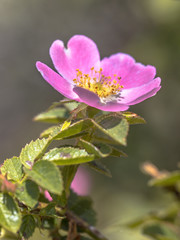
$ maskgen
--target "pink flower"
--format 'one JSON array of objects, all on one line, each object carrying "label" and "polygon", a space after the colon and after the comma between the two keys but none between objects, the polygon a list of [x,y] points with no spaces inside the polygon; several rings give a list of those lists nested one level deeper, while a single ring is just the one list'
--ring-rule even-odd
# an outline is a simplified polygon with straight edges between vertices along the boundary
[{"label": "pink flower", "polygon": [[53,201],[53,200],[50,194],[46,189],[44,192],[44,194],[45,198],[49,201]]},{"label": "pink flower", "polygon": [[[88,195],[90,192],[91,185],[91,181],[89,173],[86,170],[86,169],[80,167],[77,172],[71,184],[71,188],[76,194],[81,195]],[[46,189],[44,192],[44,194],[45,198],[49,201],[53,201],[53,200],[50,194]]]},{"label": "pink flower", "polygon": [[87,37],[82,35],[74,35],[69,41],[67,45],[67,50],[64,46],[63,42],[59,40],[54,41],[50,49],[50,55],[58,74],[46,65],[40,62],[36,62],[36,66],[46,81],[59,92],[66,97],[75,100],[79,102],[83,102],[93,107],[106,111],[123,111],[128,109],[130,105],[133,105],[143,101],[148,98],[154,96],[160,88],[161,79],[159,77],[155,78],[156,72],[155,67],[149,65],[145,66],[140,63],[136,63],[134,59],[130,55],[122,53],[113,54],[109,58],[105,58],[100,61],[100,57],[98,49],[95,43]]},{"label": "pink flower", "polygon": [[90,192],[91,185],[91,181],[89,173],[83,168],[78,168],[78,170],[72,182],[71,187],[74,191],[76,193],[79,195],[88,195]]}]

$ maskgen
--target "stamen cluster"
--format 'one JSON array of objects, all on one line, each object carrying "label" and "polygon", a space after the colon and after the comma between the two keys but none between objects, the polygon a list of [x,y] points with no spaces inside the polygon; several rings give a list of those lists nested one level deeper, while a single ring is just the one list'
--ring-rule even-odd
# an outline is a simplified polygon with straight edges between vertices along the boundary
[{"label": "stamen cluster", "polygon": [[112,95],[116,95],[119,94],[119,93],[123,87],[120,83],[121,77],[117,77],[117,75],[116,74],[112,75],[114,76],[113,80],[110,76],[106,76],[102,74],[102,68],[98,71],[94,69],[94,67],[91,68],[91,73],[89,74],[84,74],[78,69],[76,69],[76,78],[72,80],[76,85],[76,86],[84,88],[95,93],[101,98],[103,99],[108,97]]}]

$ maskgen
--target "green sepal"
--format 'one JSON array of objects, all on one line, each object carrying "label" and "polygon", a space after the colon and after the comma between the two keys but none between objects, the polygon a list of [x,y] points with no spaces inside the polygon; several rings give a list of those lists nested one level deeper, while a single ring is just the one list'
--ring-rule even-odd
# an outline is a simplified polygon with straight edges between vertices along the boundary
[{"label": "green sepal", "polygon": [[5,193],[0,193],[0,225],[9,231],[15,233],[19,230],[21,223],[21,214],[16,203],[12,197],[9,194]]},{"label": "green sepal", "polygon": [[145,119],[135,113],[127,111],[128,112],[120,112],[120,116],[121,115],[127,120],[129,124],[144,124],[146,123]]},{"label": "green sepal", "polygon": [[16,190],[15,196],[16,196],[18,200],[27,206],[32,208],[37,204],[39,196],[39,189],[38,185],[34,182],[28,179],[21,184],[19,184]]},{"label": "green sepal", "polygon": [[73,109],[76,107],[78,106],[76,105],[80,104],[76,102],[76,101],[68,99],[64,98],[66,99],[61,100],[58,102],[51,103],[53,104],[49,107],[49,111],[50,110],[57,107],[62,106],[62,105],[65,106],[68,104],[68,105],[72,105],[73,106],[69,109],[70,108],[66,107],[71,111],[71,108]]},{"label": "green sepal", "polygon": [[119,157],[118,158],[122,156],[123,157],[127,157],[127,154],[120,150],[114,147],[110,147],[112,148],[112,151],[110,155],[115,157]]},{"label": "green sepal", "polygon": [[39,114],[36,116],[35,116],[33,120],[35,121],[51,123],[60,123],[64,121],[65,121],[66,117],[67,119],[69,115],[66,109],[64,108],[55,108],[48,110]]},{"label": "green sepal", "polygon": [[10,180],[17,182],[21,180],[23,176],[23,166],[19,158],[17,157],[12,157],[14,158],[6,159],[1,167],[1,171],[4,176],[7,175],[7,179]]},{"label": "green sepal", "polygon": [[99,113],[100,113],[101,110],[88,106],[86,111],[88,118],[93,118]]},{"label": "green sepal", "polygon": [[94,170],[108,177],[112,177],[112,175],[110,171],[100,160],[95,160],[97,161],[94,161],[87,163],[89,167],[90,167]]},{"label": "green sepal", "polygon": [[36,224],[34,217],[31,215],[25,215],[24,217],[23,215],[22,222],[20,229],[20,235],[24,237],[22,238],[28,239],[32,236],[35,230]]},{"label": "green sepal", "polygon": [[63,189],[63,182],[60,170],[57,168],[55,164],[49,161],[44,160],[40,160],[33,165],[32,169],[26,169],[25,171],[28,176],[34,181],[42,187],[50,192],[60,195],[62,193]]},{"label": "green sepal", "polygon": [[84,103],[80,103],[77,107],[72,110],[71,109],[71,114],[70,119],[74,119],[73,118],[77,119],[85,117],[86,113],[86,110],[88,106]]},{"label": "green sepal", "polygon": [[44,139],[37,139],[36,141],[32,141],[24,147],[21,151],[20,156],[20,160],[25,167],[31,169],[31,168],[33,165],[35,160],[37,159],[44,153],[50,142],[50,139],[46,138],[42,138]]},{"label": "green sepal", "polygon": [[71,165],[85,163],[94,160],[94,156],[92,153],[91,155],[87,153],[84,149],[82,149],[71,147],[63,147],[61,148],[56,148],[52,149],[43,156],[43,160],[53,161],[56,165]]},{"label": "green sepal", "polygon": [[78,107],[79,103],[79,102],[72,100],[68,100],[70,99],[66,100],[63,100],[61,101],[68,111],[72,112],[74,109]]}]

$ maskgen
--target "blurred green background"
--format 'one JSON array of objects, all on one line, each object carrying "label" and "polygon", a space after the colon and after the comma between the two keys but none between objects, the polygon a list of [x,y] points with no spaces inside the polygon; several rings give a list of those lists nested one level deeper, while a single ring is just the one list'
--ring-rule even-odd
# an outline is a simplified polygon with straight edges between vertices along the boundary
[{"label": "blurred green background", "polygon": [[168,196],[164,195],[160,191],[147,187],[148,178],[140,170],[140,165],[145,161],[150,161],[162,169],[175,169],[179,160],[180,150],[179,138],[180,132],[180,18],[180,0],[174,0],[39,0],[0,0],[0,115],[0,132],[1,162],[5,159],[14,155],[19,155],[21,148],[32,139],[36,139],[46,125],[32,122],[34,116],[47,108],[52,102],[60,100],[61,95],[48,85],[42,78],[35,68],[35,62],[39,60],[53,67],[48,53],[51,43],[58,38],[66,43],[73,34],[83,34],[93,39],[97,43],[102,58],[117,52],[124,52],[130,54],[139,62],[156,66],[158,76],[162,77],[162,88],[156,96],[129,109],[144,117],[147,121],[146,125],[132,126],[129,133],[128,146],[124,150],[129,156],[125,159],[111,159],[104,161],[111,170],[113,178],[109,179],[103,176],[90,171],[92,178],[92,197],[95,202],[95,208],[98,212],[98,227],[112,240],[142,240],[146,238],[124,229],[121,224],[145,213],[152,209],[162,208],[169,200]]}]

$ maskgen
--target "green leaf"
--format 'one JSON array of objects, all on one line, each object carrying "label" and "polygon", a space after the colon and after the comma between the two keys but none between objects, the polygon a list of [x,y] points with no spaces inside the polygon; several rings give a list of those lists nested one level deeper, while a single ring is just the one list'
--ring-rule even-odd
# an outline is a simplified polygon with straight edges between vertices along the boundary
[{"label": "green leaf", "polygon": [[56,216],[56,208],[55,210],[56,203],[49,203],[46,207],[41,209],[40,214],[40,215],[49,216]]},{"label": "green leaf", "polygon": [[44,152],[49,144],[49,139],[47,138],[48,139],[42,138],[44,139],[37,139],[36,141],[32,141],[24,147],[21,151],[20,155],[20,159],[22,163],[25,167],[30,169],[33,165],[35,160],[39,158]]},{"label": "green leaf", "polygon": [[174,185],[178,182],[180,181],[180,172],[178,171],[174,171],[176,172],[168,173],[160,178],[156,178],[149,181],[149,185],[152,186],[170,186]]},{"label": "green leaf", "polygon": [[[63,200],[63,194],[60,196],[62,197],[61,201],[64,203],[68,202],[67,201],[67,197],[69,196],[70,187],[76,173],[78,168],[78,165],[77,164],[75,165],[64,166],[61,168],[64,184],[65,195]],[[61,206],[63,205],[65,204],[61,204]]]},{"label": "green leaf", "polygon": [[40,135],[41,138],[46,138],[53,134],[53,132],[54,134],[56,130],[58,133],[61,129],[61,128],[59,125],[58,128],[55,124],[55,126],[52,126],[44,130]]},{"label": "green leaf", "polygon": [[110,155],[115,157],[119,157],[124,156],[122,157],[127,157],[127,154],[120,150],[116,148],[112,147],[112,151]]},{"label": "green leaf", "polygon": [[80,196],[75,193],[72,190],[69,198],[68,201],[68,208],[76,215],[81,218],[89,224],[91,225],[95,225],[96,223],[96,214],[93,208],[93,203],[90,197],[84,196]]},{"label": "green leaf", "polygon": [[18,157],[14,157],[10,159],[6,159],[3,164],[1,168],[1,171],[4,176],[7,175],[7,178],[8,180],[19,181],[21,180],[23,176],[23,172],[22,165],[19,158]]},{"label": "green leaf", "polygon": [[144,124],[146,123],[145,119],[141,117],[134,113],[130,112],[121,112],[120,115],[122,115],[127,120],[129,124]]},{"label": "green leaf", "polygon": [[63,101],[62,99],[61,103],[62,102],[65,107],[66,107],[68,111],[72,112],[74,109],[78,107],[79,103],[73,100],[67,100]]},{"label": "green leaf", "polygon": [[93,154],[97,157],[102,158],[104,158],[110,155],[111,153],[111,149],[108,145],[102,144],[98,144],[100,145],[96,146],[89,142],[84,140],[85,139],[80,139],[79,141],[79,145],[84,148],[85,148],[85,149],[88,153]]},{"label": "green leaf", "polygon": [[86,111],[87,107],[89,106],[84,103],[80,103],[77,107],[71,110],[71,118],[75,118],[74,117],[77,119],[78,118],[82,118],[85,114],[84,115],[81,113],[86,113]]},{"label": "green leaf", "polygon": [[161,224],[157,222],[156,224],[156,222],[154,223],[145,225],[143,229],[143,233],[146,235],[150,236],[158,240],[179,240],[179,237],[169,228],[167,224]]},{"label": "green leaf", "polygon": [[37,204],[39,196],[39,189],[37,185],[37,184],[30,180],[26,180],[21,184],[18,185],[16,192],[16,197],[17,197],[19,201],[32,208]]},{"label": "green leaf", "polygon": [[47,111],[41,113],[34,117],[34,121],[44,122],[51,123],[58,123],[62,122],[68,117],[68,113],[66,109],[64,108],[55,108],[51,109]]},{"label": "green leaf", "polygon": [[100,110],[89,106],[87,108],[87,116],[90,118],[92,118],[99,113],[100,113]]},{"label": "green leaf", "polygon": [[20,233],[25,239],[29,239],[29,236],[30,238],[33,234],[36,226],[36,223],[33,216],[31,215],[25,215],[22,219],[22,225],[21,223]]},{"label": "green leaf", "polygon": [[[53,126],[43,131],[40,136],[41,138],[46,137],[50,137],[50,135],[54,135],[60,132],[61,131],[61,127]],[[81,137],[87,135],[87,133],[85,132],[80,132],[80,133],[73,135],[68,136],[70,137],[66,137],[66,139],[69,139]]]},{"label": "green leaf", "polygon": [[73,106],[73,104],[77,106],[78,104],[76,101],[68,99],[64,99],[58,102],[54,102],[49,108],[49,110],[55,108],[59,106],[65,105],[66,107],[66,104],[70,104],[71,105],[72,104]]},{"label": "green leaf", "polygon": [[[101,118],[98,122],[99,123],[94,122],[97,128],[104,134],[108,137],[109,137],[118,143],[124,145],[126,145],[126,140],[129,128],[129,125],[126,119],[124,119],[119,116],[103,115]],[[98,133],[99,135],[99,132]]]},{"label": "green leaf", "polygon": [[88,165],[89,166],[94,170],[108,177],[112,177],[110,170],[99,160],[95,161],[94,161],[87,163]]},{"label": "green leaf", "polygon": [[12,197],[8,194],[6,194],[0,193],[0,225],[9,231],[15,233],[19,230],[21,223],[21,215],[15,202]]},{"label": "green leaf", "polygon": [[90,155],[83,149],[76,148],[72,147],[63,147],[61,148],[56,148],[52,149],[47,153],[43,156],[43,160],[53,161],[56,165],[72,165],[76,164],[85,163],[94,160],[94,155]]},{"label": "green leaf", "polygon": [[58,168],[51,162],[44,160],[40,160],[34,164],[31,170],[27,169],[25,170],[28,176],[34,181],[42,187],[53,193],[60,195],[62,193],[63,189],[63,183],[61,174]]},{"label": "green leaf", "polygon": [[68,127],[66,129],[62,130],[60,128],[55,129],[52,135],[52,138],[55,139],[60,139],[67,138],[71,136],[73,136],[90,128],[94,125],[93,124],[90,119],[84,119],[82,120],[81,120],[72,124]]}]

